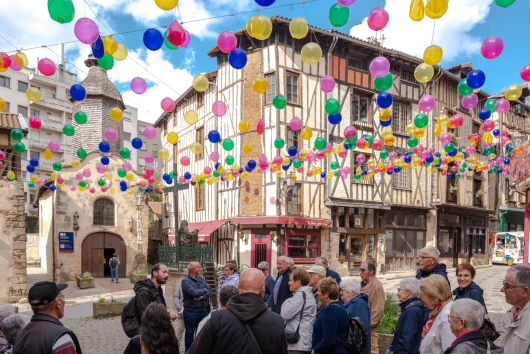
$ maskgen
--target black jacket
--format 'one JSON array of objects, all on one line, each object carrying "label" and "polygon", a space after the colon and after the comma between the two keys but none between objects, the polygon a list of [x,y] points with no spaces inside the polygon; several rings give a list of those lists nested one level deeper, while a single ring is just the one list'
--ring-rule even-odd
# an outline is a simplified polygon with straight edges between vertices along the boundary
[{"label": "black jacket", "polygon": [[486,338],[484,334],[481,330],[477,330],[465,334],[455,340],[452,344],[443,354],[448,354],[455,353],[453,354],[464,353],[470,353],[483,354],[487,353],[488,344]]},{"label": "black jacket", "polygon": [[[204,278],[200,277],[196,278],[188,275],[181,281],[181,287],[183,294],[183,305],[185,310],[198,311],[209,311],[209,298],[212,293],[212,290]],[[203,295],[203,300],[194,300],[194,298],[199,298]]]},{"label": "black jacket", "polygon": [[149,279],[145,279],[140,281],[135,284],[134,289],[136,296],[135,300],[136,302],[136,318],[138,322],[139,328],[141,325],[141,319],[147,307],[153,302],[157,302],[167,307],[166,304],[161,286],[157,289],[153,282]]},{"label": "black jacket", "polygon": [[437,274],[443,276],[448,282],[450,286],[450,281],[449,281],[446,269],[446,265],[438,263],[435,267],[429,270],[423,269],[418,270],[417,275],[416,273],[416,278],[419,279],[425,278],[433,274]]},{"label": "black jacket", "polygon": [[[282,307],[284,301],[292,296],[292,292],[290,291],[289,280],[292,271],[289,267],[283,274],[283,275],[277,297],[277,303],[274,303],[274,286],[273,289],[273,293],[269,296],[268,304],[272,311],[280,314],[281,310],[281,305]],[[275,281],[275,287],[280,275],[279,273]]]},{"label": "black jacket", "polygon": [[51,354],[53,346],[57,339],[64,334],[69,334],[72,338],[75,344],[77,354],[81,354],[82,352],[79,342],[75,334],[63,326],[59,320],[53,317],[43,314],[36,314],[31,318],[31,322],[23,329],[19,333],[15,342],[16,343],[12,354]]},{"label": "black jacket", "polygon": [[212,312],[211,317],[199,333],[187,354],[257,354],[258,352],[248,332],[244,323],[248,323],[263,354],[287,354],[287,345],[284,330],[284,322],[281,316],[268,310],[267,306],[259,295],[252,293],[245,293],[234,296],[228,301],[227,309]]},{"label": "black jacket", "polygon": [[465,288],[462,289],[459,287],[454,290],[453,291],[454,298],[453,300],[455,301],[459,299],[465,299],[463,298],[471,299],[475,300],[482,304],[485,308],[486,307],[485,302],[483,296],[483,289],[480,288],[476,283],[472,282],[470,285]]},{"label": "black jacket", "polygon": [[123,354],[141,354],[141,344],[140,335],[134,336],[136,337],[131,338]]}]

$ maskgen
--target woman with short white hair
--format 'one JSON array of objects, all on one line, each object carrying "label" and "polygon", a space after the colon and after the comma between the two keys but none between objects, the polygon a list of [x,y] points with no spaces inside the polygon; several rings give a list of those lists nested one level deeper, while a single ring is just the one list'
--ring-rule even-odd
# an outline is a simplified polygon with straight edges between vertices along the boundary
[{"label": "woman with short white hair", "polygon": [[8,343],[4,347],[0,349],[0,354],[10,354],[12,353],[16,338],[21,330],[26,327],[30,320],[28,316],[21,314],[14,314],[5,318],[1,323],[3,333]]},{"label": "woman with short white hair", "polygon": [[485,313],[484,306],[476,300],[468,299],[461,299],[453,302],[448,319],[452,333],[456,336],[456,340],[452,344],[445,352],[445,354],[485,354],[489,352],[490,347],[484,333],[480,328],[483,324]]},{"label": "woman with short white hair", "polygon": [[343,305],[350,317],[359,317],[361,321],[365,326],[367,331],[367,336],[368,342],[365,350],[359,354],[370,354],[371,348],[371,343],[370,310],[368,304],[368,295],[361,292],[361,284],[359,280],[351,278],[343,280],[340,284],[342,300]]}]

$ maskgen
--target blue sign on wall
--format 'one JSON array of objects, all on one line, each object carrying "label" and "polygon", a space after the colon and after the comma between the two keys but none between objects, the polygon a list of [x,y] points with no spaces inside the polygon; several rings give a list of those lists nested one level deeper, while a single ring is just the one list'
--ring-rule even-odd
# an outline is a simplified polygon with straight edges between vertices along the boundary
[{"label": "blue sign on wall", "polygon": [[72,232],[59,232],[59,252],[63,252],[66,253],[71,252],[69,253],[74,252],[74,233]]}]

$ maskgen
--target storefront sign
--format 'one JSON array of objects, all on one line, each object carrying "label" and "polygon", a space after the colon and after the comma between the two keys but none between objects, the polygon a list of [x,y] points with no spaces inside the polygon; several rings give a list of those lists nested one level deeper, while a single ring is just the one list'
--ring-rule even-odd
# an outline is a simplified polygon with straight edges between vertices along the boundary
[{"label": "storefront sign", "polygon": [[64,253],[69,253],[74,252],[74,233],[72,232],[59,232],[59,252]]}]

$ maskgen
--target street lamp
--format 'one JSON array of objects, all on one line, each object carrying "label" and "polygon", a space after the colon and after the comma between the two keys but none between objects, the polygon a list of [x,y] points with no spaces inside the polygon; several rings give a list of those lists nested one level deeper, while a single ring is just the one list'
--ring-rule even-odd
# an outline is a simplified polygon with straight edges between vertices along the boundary
[{"label": "street lamp", "polygon": [[142,212],[145,205],[144,201],[144,197],[143,193],[136,193],[135,196],[137,200],[136,206],[138,211],[137,216],[137,238],[138,254],[143,254],[143,243],[142,222]]}]

